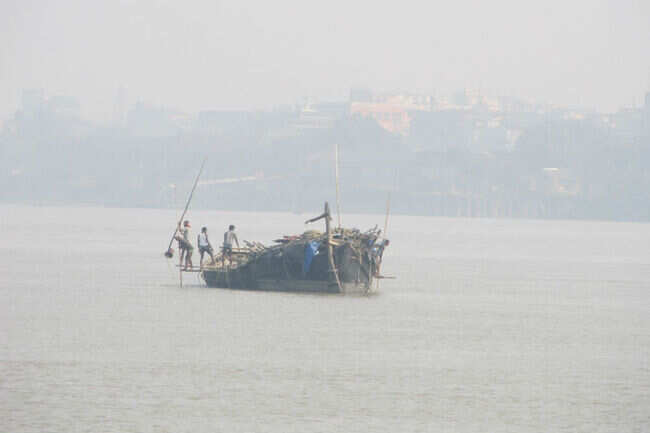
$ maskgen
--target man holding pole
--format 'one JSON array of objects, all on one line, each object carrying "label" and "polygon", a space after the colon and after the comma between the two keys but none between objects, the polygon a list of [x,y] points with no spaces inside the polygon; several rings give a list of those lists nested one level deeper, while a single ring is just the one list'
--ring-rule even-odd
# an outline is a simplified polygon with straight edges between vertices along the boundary
[{"label": "man holding pole", "polygon": [[[173,258],[173,250],[171,247],[174,240],[179,240],[177,235],[181,230],[181,223],[188,209],[194,192],[198,184],[199,179],[203,170],[206,160],[205,158],[202,163],[198,174],[196,178],[193,186],[182,214],[179,220],[178,225],[175,230],[169,243],[168,250],[163,254],[168,258]],[[189,244],[189,232],[187,239]],[[185,221],[186,222],[189,226],[189,221]],[[181,266],[182,264],[182,257],[181,259]],[[180,245],[180,239],[179,241],[179,247]],[[191,256],[190,258],[190,264],[191,262]]]},{"label": "man holding pole", "polygon": [[180,266],[183,266],[183,256],[185,256],[185,270],[193,267],[192,261],[193,247],[190,241],[190,231],[191,225],[189,221],[185,220],[182,227],[179,222],[177,231],[179,233],[176,238],[179,244],[180,256]]}]

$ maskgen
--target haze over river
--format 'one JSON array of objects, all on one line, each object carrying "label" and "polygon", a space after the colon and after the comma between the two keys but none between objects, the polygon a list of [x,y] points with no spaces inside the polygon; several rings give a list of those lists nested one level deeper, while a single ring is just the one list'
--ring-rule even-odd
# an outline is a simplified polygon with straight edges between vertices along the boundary
[{"label": "haze over river", "polygon": [[[577,221],[500,220],[394,216],[389,225],[391,244],[384,257],[384,273],[398,278],[382,281],[377,293],[367,297],[278,293],[208,289],[193,275],[185,277],[185,288],[179,288],[176,268],[163,257],[178,213],[162,210],[81,208],[47,208],[0,205],[0,432],[381,432],[445,431],[452,432],[647,432],[650,424],[650,224]],[[278,236],[304,231],[303,221],[320,213],[316,208],[312,214],[189,212],[194,239],[202,225],[208,226],[213,245],[219,245],[228,223],[237,225],[240,239],[270,241]],[[383,215],[343,215],[343,225],[366,229],[383,224]]]}]

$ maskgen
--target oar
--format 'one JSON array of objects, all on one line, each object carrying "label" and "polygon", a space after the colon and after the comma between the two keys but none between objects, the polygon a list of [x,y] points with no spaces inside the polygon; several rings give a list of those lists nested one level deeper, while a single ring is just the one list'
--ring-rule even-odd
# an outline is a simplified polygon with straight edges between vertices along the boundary
[{"label": "oar", "polygon": [[196,178],[192,189],[189,196],[183,212],[180,218],[176,228],[172,235],[169,245],[168,250],[163,254],[168,258],[173,258],[173,250],[171,247],[173,243],[175,237],[178,230],[178,226],[181,224],[190,204],[195,189],[198,183],[201,174],[205,164],[207,157],[203,159],[199,172]]}]

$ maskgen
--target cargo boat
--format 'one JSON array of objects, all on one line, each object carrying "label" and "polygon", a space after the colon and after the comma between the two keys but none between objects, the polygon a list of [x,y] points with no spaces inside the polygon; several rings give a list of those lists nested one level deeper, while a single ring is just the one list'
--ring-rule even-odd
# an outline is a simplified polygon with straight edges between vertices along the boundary
[{"label": "cargo boat", "polygon": [[325,223],[325,232],[309,231],[297,236],[286,236],[275,241],[273,246],[265,246],[257,242],[246,242],[246,248],[234,248],[232,264],[227,258],[224,262],[220,254],[214,264],[204,267],[201,272],[201,276],[208,286],[218,288],[300,292],[315,292],[353,294],[365,294],[369,292],[375,278],[380,278],[379,270],[384,249],[388,244],[388,240],[381,240],[381,231],[376,228],[363,232],[356,229],[332,228],[329,207],[326,202],[323,214],[306,222],[310,223],[323,219]]}]

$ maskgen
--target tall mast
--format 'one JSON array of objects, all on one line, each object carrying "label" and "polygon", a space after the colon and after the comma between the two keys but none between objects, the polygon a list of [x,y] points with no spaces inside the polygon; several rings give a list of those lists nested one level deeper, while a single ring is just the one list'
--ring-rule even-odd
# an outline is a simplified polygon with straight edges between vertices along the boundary
[{"label": "tall mast", "polygon": [[335,170],[336,192],[337,218],[338,222],[338,228],[340,229],[342,226],[341,221],[340,200],[339,177],[339,160],[338,143],[335,143]]}]

